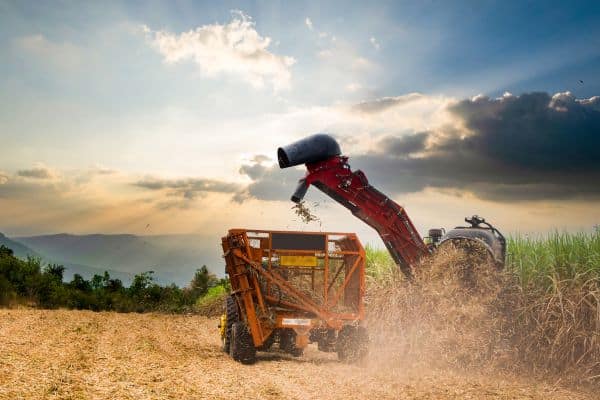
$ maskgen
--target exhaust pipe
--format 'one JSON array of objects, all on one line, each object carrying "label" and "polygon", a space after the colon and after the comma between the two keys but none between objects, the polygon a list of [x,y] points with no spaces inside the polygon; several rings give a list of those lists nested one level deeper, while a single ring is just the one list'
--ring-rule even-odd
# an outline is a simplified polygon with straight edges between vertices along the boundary
[{"label": "exhaust pipe", "polygon": [[[307,164],[322,161],[341,154],[341,150],[339,145],[333,137],[326,134],[320,133],[305,138],[283,147],[279,147],[277,151],[278,161],[280,168],[286,168],[302,164]],[[302,193],[299,185],[295,195],[300,193],[302,198],[306,192]]]}]

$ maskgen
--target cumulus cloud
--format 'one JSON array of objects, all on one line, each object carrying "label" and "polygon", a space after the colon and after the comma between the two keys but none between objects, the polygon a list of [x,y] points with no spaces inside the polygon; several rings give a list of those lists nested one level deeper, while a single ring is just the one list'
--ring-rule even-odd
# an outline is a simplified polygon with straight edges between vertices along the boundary
[{"label": "cumulus cloud", "polygon": [[412,154],[425,151],[427,140],[431,134],[430,132],[421,132],[413,134],[398,137],[390,136],[384,138],[379,142],[378,147],[386,152],[392,153],[401,157],[409,156]]},{"label": "cumulus cloud", "polygon": [[[567,92],[551,96],[546,93],[533,93],[496,99],[481,98],[476,101],[462,101],[451,107],[450,111],[463,120],[467,129],[474,134],[464,140],[472,150],[496,161],[525,168],[547,171],[582,171],[591,169],[600,169],[600,97],[583,100],[576,99],[571,93]],[[447,144],[450,148],[464,147],[464,143],[455,141]]]},{"label": "cumulus cloud", "polygon": [[[600,121],[600,97],[579,100],[569,93],[560,93],[553,96],[546,93],[528,93],[520,96],[506,95],[497,99],[480,96],[470,100],[463,100],[448,107],[462,128],[441,127],[437,130],[387,138],[379,142],[375,152],[352,158],[354,165],[370,172],[373,180],[400,192],[420,191],[426,187],[451,188],[470,191],[482,198],[496,200],[515,200],[589,198],[600,197]],[[418,158],[410,155],[416,152],[422,152]]]},{"label": "cumulus cloud", "polygon": [[269,83],[276,90],[289,88],[291,80],[291,66],[296,62],[293,57],[276,55],[269,50],[271,38],[260,35],[255,28],[255,24],[250,17],[240,11],[234,11],[232,15],[232,20],[226,24],[218,24],[204,25],[192,30],[178,34],[163,30],[155,31],[146,26],[143,27],[152,46],[163,56],[166,63],[171,64],[189,60],[195,63],[206,77],[214,77],[222,74],[232,76],[236,76],[256,87],[262,87]]},{"label": "cumulus cloud", "polygon": [[306,16],[305,23],[308,28],[308,29],[312,31],[313,29],[313,24],[310,18]]},{"label": "cumulus cloud", "polygon": [[99,191],[92,187],[79,185],[72,176],[66,176],[62,173],[50,173],[51,169],[34,168],[26,170],[21,170],[14,173],[0,173],[0,213],[1,229],[17,232],[35,227],[41,231],[51,230],[50,225],[54,225],[54,230],[63,229],[68,223],[78,219],[79,221],[94,217],[89,214],[100,211],[101,195]]},{"label": "cumulus cloud", "polygon": [[56,178],[56,173],[51,169],[43,165],[38,165],[30,169],[23,169],[17,171],[17,175],[21,177],[34,179],[47,180]]},{"label": "cumulus cloud", "polygon": [[378,50],[380,49],[380,45],[376,38],[372,36],[369,41],[376,50]]},{"label": "cumulus cloud", "polygon": [[133,183],[134,186],[144,189],[155,191],[164,191],[167,196],[181,199],[187,201],[193,200],[208,193],[234,193],[240,190],[239,184],[210,179],[195,178],[179,179],[169,179],[147,178]]},{"label": "cumulus cloud", "polygon": [[249,185],[241,190],[234,196],[233,201],[240,202],[252,198],[270,201],[284,201],[288,200],[295,189],[298,181],[305,174],[302,170],[293,168],[282,170],[276,165],[267,165],[262,162],[254,162],[240,166],[239,173],[253,180]]},{"label": "cumulus cloud", "polygon": [[353,106],[353,110],[369,114],[374,114],[382,112],[393,107],[415,101],[423,98],[424,96],[418,93],[410,93],[408,94],[399,96],[391,97],[386,97],[378,98],[373,100],[361,102]]}]

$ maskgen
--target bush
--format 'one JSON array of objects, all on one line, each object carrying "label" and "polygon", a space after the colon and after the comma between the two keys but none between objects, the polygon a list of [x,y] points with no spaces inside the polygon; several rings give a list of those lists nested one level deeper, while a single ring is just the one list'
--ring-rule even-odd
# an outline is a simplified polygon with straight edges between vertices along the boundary
[{"label": "bush", "polygon": [[65,269],[62,265],[50,264],[42,268],[40,259],[31,258],[23,261],[15,257],[11,249],[0,245],[0,305],[9,305],[17,301],[33,303],[41,308],[54,308],[63,307],[98,311],[105,310],[113,310],[121,312],[145,312],[149,311],[180,312],[191,310],[199,298],[211,291],[213,297],[217,286],[226,288],[227,280],[219,280],[204,266],[197,270],[188,288],[182,289],[173,284],[165,286],[158,285],[154,281],[152,271],[144,272],[135,276],[130,287],[126,289],[120,279],[112,279],[107,271],[102,275],[94,275],[91,280],[86,280],[80,274],[75,274],[71,282],[65,283],[63,279]]},{"label": "bush", "polygon": [[226,281],[218,285],[210,288],[205,295],[197,300],[195,309],[202,315],[209,316],[219,316],[223,311],[224,300],[230,290],[228,286],[229,280],[223,280]]}]

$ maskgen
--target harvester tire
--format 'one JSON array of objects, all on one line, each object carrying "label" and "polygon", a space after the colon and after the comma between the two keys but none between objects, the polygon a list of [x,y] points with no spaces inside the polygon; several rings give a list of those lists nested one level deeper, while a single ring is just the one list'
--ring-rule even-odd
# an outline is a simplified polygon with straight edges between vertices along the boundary
[{"label": "harvester tire", "polygon": [[339,360],[350,363],[358,362],[362,360],[367,356],[369,340],[368,333],[364,327],[347,325],[339,331],[336,346],[336,352],[337,350]]},{"label": "harvester tire", "polygon": [[280,345],[280,350],[290,354],[295,357],[299,357],[303,355],[304,349],[296,346],[296,332],[291,329],[282,329],[279,334]]},{"label": "harvester tire", "polygon": [[270,350],[275,340],[275,336],[276,336],[275,332],[272,332],[271,334],[260,347],[257,348],[258,351],[265,351],[265,352]]},{"label": "harvester tire", "polygon": [[242,363],[243,364],[252,364],[256,362],[256,350],[250,333],[247,326],[244,322],[239,321],[232,324],[232,333],[230,347],[230,354],[233,359]]},{"label": "harvester tire", "polygon": [[226,296],[225,302],[226,322],[225,336],[222,345],[222,350],[227,353],[231,352],[230,351],[232,332],[232,327],[234,323],[240,320],[237,304],[233,296]]}]

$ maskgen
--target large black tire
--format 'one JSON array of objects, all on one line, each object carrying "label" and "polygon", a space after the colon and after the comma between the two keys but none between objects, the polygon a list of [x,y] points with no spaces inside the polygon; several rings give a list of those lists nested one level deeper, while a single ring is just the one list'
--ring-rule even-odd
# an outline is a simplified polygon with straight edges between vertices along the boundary
[{"label": "large black tire", "polygon": [[223,340],[222,346],[222,350],[227,353],[231,352],[230,351],[232,330],[232,325],[240,320],[237,304],[233,296],[226,296],[225,303],[226,323],[226,327],[225,336]]},{"label": "large black tire", "polygon": [[270,336],[267,339],[261,346],[256,349],[259,351],[265,351],[265,352],[270,350],[275,340],[276,335],[275,332],[272,332]]},{"label": "large black tire", "polygon": [[280,344],[279,342],[280,350],[290,354],[295,357],[299,357],[303,355],[303,348],[298,348],[295,343],[296,341],[296,332],[292,329],[283,329],[279,332],[279,336]]},{"label": "large black tire", "polygon": [[245,323],[238,321],[233,324],[232,331],[230,349],[230,354],[234,360],[238,361],[244,364],[252,364],[256,362],[256,349],[253,342],[252,337]]},{"label": "large black tire", "polygon": [[353,363],[361,361],[367,356],[368,352],[369,337],[365,328],[359,326],[357,327],[349,325],[345,325],[339,333],[336,344],[336,350],[340,361],[344,361],[349,363]]},{"label": "large black tire", "polygon": [[337,350],[335,346],[336,342],[336,330],[328,329],[323,332],[320,336],[316,338],[318,345],[318,350],[325,352],[333,352]]}]

